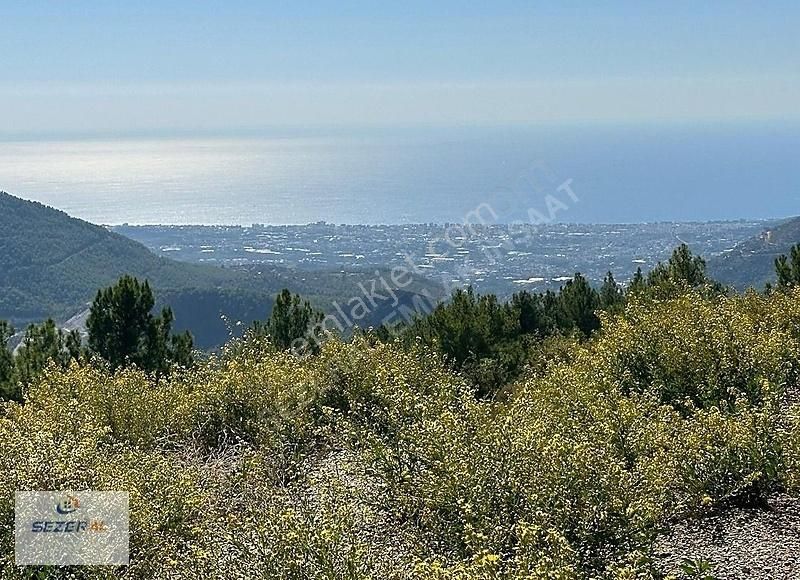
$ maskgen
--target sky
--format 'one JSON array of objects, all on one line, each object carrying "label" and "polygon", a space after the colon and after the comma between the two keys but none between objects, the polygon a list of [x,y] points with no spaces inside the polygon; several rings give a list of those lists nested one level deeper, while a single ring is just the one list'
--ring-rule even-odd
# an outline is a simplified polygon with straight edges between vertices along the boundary
[{"label": "sky", "polygon": [[53,132],[114,133],[248,130],[264,127],[446,125],[524,123],[751,121],[800,120],[800,2],[684,1],[657,2],[469,2],[445,0],[434,2],[264,2],[230,1],[45,2],[0,2],[0,135],[28,135]]}]

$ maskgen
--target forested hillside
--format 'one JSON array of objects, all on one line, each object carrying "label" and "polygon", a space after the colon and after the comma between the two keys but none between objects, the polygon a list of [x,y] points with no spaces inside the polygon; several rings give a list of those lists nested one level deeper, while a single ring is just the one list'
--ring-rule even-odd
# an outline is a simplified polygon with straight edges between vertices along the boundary
[{"label": "forested hillside", "polygon": [[788,254],[791,247],[800,242],[800,218],[792,218],[776,226],[766,230],[760,235],[739,243],[730,251],[710,259],[708,264],[710,274],[721,282],[743,290],[749,287],[760,289],[774,277],[775,259],[782,254]]},{"label": "forested hillside", "polygon": [[[212,312],[218,305],[231,306],[231,294],[235,295],[233,301],[238,310],[259,307],[265,313],[268,309],[271,295],[278,291],[281,283],[265,276],[258,280],[246,273],[229,270],[179,263],[156,256],[140,244],[100,227],[68,216],[60,211],[0,193],[0,317],[21,325],[28,322],[37,322],[49,317],[60,319],[73,315],[91,300],[98,288],[108,285],[125,273],[149,279],[155,288],[169,291],[169,299],[179,299],[186,291],[205,291],[212,303],[205,314]],[[220,287],[227,287],[225,302],[218,292]]]},{"label": "forested hillside", "polygon": [[[192,331],[197,346],[207,348],[223,344],[229,337],[229,329],[219,315],[223,314],[233,323],[240,320],[248,324],[254,320],[264,319],[269,313],[274,296],[284,287],[301,293],[322,309],[329,309],[333,300],[345,301],[359,292],[356,283],[374,277],[374,273],[346,272],[303,274],[275,267],[236,269],[183,263],[156,256],[142,245],[104,228],[69,216],[63,212],[0,192],[0,319],[8,320],[18,328],[50,318],[62,321],[85,309],[98,289],[109,285],[125,274],[149,280],[159,300],[159,306],[169,305],[174,311],[176,328]],[[380,324],[383,313],[377,309],[363,324]],[[404,298],[409,301],[414,297],[406,294]]]}]

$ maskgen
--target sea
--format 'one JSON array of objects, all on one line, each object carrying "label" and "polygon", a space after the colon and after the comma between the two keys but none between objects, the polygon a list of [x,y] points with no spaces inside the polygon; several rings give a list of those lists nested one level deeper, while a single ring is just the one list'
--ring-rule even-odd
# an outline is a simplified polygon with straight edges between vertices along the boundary
[{"label": "sea", "polygon": [[465,221],[603,223],[679,222],[789,217],[800,213],[800,124],[772,122],[649,124],[635,126],[602,124],[481,127],[291,128],[222,135],[195,134],[19,136],[0,138],[0,190],[61,209],[74,216],[99,224],[302,224],[322,221],[341,224],[461,223]]}]

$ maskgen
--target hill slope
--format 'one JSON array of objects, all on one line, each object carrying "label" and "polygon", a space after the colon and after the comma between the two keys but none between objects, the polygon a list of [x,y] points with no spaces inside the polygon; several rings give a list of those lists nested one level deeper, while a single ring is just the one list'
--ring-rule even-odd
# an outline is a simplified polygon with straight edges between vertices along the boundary
[{"label": "hill slope", "polygon": [[142,245],[98,226],[70,217],[64,213],[37,203],[22,200],[0,192],[0,311],[0,316],[18,322],[36,321],[45,316],[63,317],[74,313],[76,308],[91,299],[97,288],[109,284],[126,272],[149,280],[157,287],[208,286],[239,278],[235,274],[174,262],[154,255]]},{"label": "hill slope", "polygon": [[800,242],[800,216],[782,222],[775,226],[765,230],[761,234],[739,243],[731,250],[708,260],[709,275],[720,281],[741,290],[751,287],[762,289],[767,282],[775,280],[774,261],[781,254],[788,255],[791,247]]},{"label": "hill slope", "polygon": [[[18,327],[50,317],[62,322],[86,308],[98,289],[112,283],[125,273],[150,281],[161,304],[169,304],[176,314],[176,328],[192,330],[199,348],[210,348],[227,340],[229,331],[220,315],[224,314],[229,320],[249,322],[255,319],[264,319],[269,313],[274,295],[284,287],[304,295],[322,309],[334,300],[345,301],[356,294],[356,283],[368,279],[369,274],[346,272],[303,274],[275,267],[246,269],[224,268],[180,262],[157,256],[141,244],[101,227],[69,216],[64,212],[0,192],[0,319],[9,320]],[[369,319],[365,324],[374,324],[379,321]]]}]

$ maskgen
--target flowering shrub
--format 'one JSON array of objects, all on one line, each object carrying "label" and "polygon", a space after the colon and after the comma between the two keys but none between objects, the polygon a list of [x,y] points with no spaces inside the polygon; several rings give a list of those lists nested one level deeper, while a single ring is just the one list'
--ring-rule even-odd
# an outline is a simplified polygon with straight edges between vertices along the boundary
[{"label": "flowering shrub", "polygon": [[[6,403],[0,415],[0,578],[59,577],[511,578],[634,578],[654,575],[652,543],[659,530],[681,517],[730,502],[750,501],[776,488],[800,488],[800,428],[791,407],[800,343],[800,293],[777,293],[729,298],[690,294],[663,302],[632,302],[621,315],[604,318],[601,332],[589,342],[558,340],[530,359],[536,363],[496,401],[477,400],[467,383],[430,350],[357,338],[350,343],[328,341],[317,356],[299,359],[257,338],[232,343],[218,356],[191,370],[158,380],[130,367],[114,373],[89,366],[51,367],[25,394],[25,403]],[[131,565],[123,568],[25,569],[13,565],[13,494],[22,489],[125,490],[131,493]]]}]

